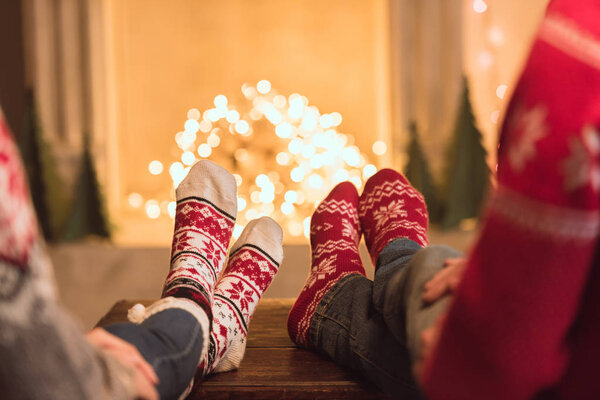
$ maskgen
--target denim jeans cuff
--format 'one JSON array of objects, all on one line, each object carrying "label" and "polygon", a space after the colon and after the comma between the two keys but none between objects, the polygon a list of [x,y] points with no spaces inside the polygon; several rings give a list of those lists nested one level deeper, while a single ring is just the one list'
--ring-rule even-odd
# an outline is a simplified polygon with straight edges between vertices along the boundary
[{"label": "denim jeans cuff", "polygon": [[309,341],[315,348],[319,348],[318,340],[321,329],[321,324],[328,312],[329,307],[336,297],[337,293],[344,288],[345,285],[357,278],[364,277],[364,275],[357,273],[353,273],[342,278],[333,285],[331,289],[327,291],[317,306],[309,328]]}]

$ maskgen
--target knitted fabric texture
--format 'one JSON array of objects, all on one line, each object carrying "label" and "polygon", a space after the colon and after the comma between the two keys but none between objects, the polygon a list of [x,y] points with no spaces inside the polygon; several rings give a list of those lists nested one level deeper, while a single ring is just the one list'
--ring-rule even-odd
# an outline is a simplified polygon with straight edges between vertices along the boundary
[{"label": "knitted fabric texture", "polygon": [[390,169],[383,169],[378,172],[367,181],[359,202],[358,210],[361,227],[364,233],[365,241],[374,266],[380,253],[389,242],[397,238],[408,238],[423,246],[428,246],[427,232],[428,226],[428,215],[423,196],[414,188],[402,174]]},{"label": "knitted fabric texture", "polygon": [[0,201],[0,261],[4,261],[22,269],[26,266],[33,243],[38,238],[38,225],[29,194],[25,172],[20,159],[18,150],[13,141],[12,136],[0,109],[0,194],[2,194],[2,201]]},{"label": "knitted fabric texture", "polygon": [[2,360],[0,364],[0,385],[2,398],[18,400],[43,398],[70,399],[133,399],[134,389],[131,372],[111,357],[89,345],[76,323],[59,307],[56,301],[51,265],[41,238],[27,187],[24,171],[11,135],[0,110],[0,216],[0,352]]},{"label": "knitted fabric texture", "polygon": [[524,71],[512,98],[502,129],[498,159],[498,186],[489,203],[482,230],[445,321],[437,347],[426,361],[423,377],[425,392],[430,399],[515,399],[544,398],[587,399],[600,398],[600,390],[597,384],[597,361],[600,356],[600,313],[598,248],[600,225],[600,26],[600,3],[596,1],[555,0],[551,3],[540,28]]},{"label": "knitted fabric texture", "polygon": [[277,272],[283,256],[282,242],[283,232],[277,223],[269,217],[263,217],[249,222],[231,250],[228,263],[215,289],[213,312],[214,317],[208,353],[206,359],[204,373],[206,375],[212,372],[224,372],[238,368],[244,355],[247,340],[248,326],[256,308],[264,292],[269,286]]},{"label": "knitted fabric texture", "polygon": [[287,324],[289,336],[298,346],[310,348],[309,333],[310,324],[317,306],[325,294],[337,281],[350,274],[366,274],[358,252],[358,244],[360,240],[360,226],[358,218],[358,194],[354,185],[348,182],[344,182],[337,185],[317,208],[311,219],[310,232],[310,239],[312,254],[311,271],[298,297],[289,314]]},{"label": "knitted fabric texture", "polygon": [[177,204],[175,219],[175,227],[171,255],[171,269],[165,281],[162,298],[169,296],[187,298],[197,303],[210,317],[212,313],[212,300],[215,284],[226,260],[227,250],[231,237],[237,211],[236,185],[233,176],[223,168],[207,160],[203,160],[195,164],[176,190]]}]

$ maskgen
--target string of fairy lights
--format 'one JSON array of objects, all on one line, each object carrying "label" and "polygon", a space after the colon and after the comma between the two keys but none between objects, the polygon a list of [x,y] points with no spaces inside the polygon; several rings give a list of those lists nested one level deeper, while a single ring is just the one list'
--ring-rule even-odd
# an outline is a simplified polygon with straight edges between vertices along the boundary
[{"label": "string of fairy lights", "polygon": [[[233,236],[238,237],[247,222],[264,215],[271,216],[281,224],[285,233],[294,237],[308,236],[310,217],[315,207],[335,184],[348,180],[360,189],[366,179],[376,172],[377,168],[356,145],[353,135],[338,132],[343,119],[339,112],[323,113],[304,96],[294,93],[286,97],[272,89],[270,81],[262,80],[255,85],[243,84],[241,90],[241,101],[231,105],[230,99],[221,94],[214,97],[213,106],[203,111],[193,108],[188,111],[183,131],[175,133],[174,140],[180,154],[180,159],[165,163],[155,159],[148,164],[150,174],[159,175],[168,171],[174,188],[184,179],[192,165],[200,159],[210,159],[233,173],[238,187],[238,216]],[[127,200],[130,206],[144,211],[147,217],[154,219],[167,215],[174,218],[176,204],[172,199],[144,199],[140,193],[130,193]],[[387,152],[387,145],[382,141],[377,141],[372,145],[373,154],[382,155]]]}]

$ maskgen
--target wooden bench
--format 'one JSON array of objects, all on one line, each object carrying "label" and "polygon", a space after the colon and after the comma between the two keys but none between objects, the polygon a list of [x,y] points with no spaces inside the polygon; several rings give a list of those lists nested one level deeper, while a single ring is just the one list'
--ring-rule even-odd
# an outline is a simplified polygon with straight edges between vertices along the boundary
[{"label": "wooden bench", "polygon": [[[199,391],[190,395],[188,399],[340,399],[385,399],[389,398],[374,387],[346,371],[331,361],[313,352],[297,348],[288,337],[286,326],[286,318],[293,303],[293,299],[263,299],[256,309],[255,315],[249,326],[249,333],[246,352],[240,367],[237,371],[212,375],[206,378]],[[116,303],[106,315],[97,323],[97,327],[126,320],[127,310],[136,303],[151,304],[152,300],[123,300]]]}]

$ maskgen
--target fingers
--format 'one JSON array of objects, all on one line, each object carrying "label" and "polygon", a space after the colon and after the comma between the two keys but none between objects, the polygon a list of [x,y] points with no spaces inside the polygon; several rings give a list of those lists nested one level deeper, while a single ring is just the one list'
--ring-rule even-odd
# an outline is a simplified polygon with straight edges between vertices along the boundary
[{"label": "fingers", "polygon": [[459,275],[455,274],[448,277],[448,288],[450,292],[454,292],[457,288],[461,281],[462,275]]},{"label": "fingers", "polygon": [[449,266],[457,264],[462,263],[466,260],[465,257],[456,257],[452,258],[447,258],[445,261],[445,267],[449,267]]},{"label": "fingers", "polygon": [[427,304],[433,303],[443,296],[448,292],[449,288],[448,284],[449,284],[448,276],[449,274],[447,269],[443,269],[434,275],[432,279],[426,283],[424,287],[425,291],[422,297],[423,302]]},{"label": "fingers", "polygon": [[101,328],[96,328],[85,335],[89,342],[109,353],[115,358],[125,365],[133,367],[138,370],[151,382],[156,385],[160,381],[151,365],[144,359],[135,346],[128,342],[109,333],[105,330]]},{"label": "fingers", "polygon": [[108,332],[101,328],[95,328],[85,334],[86,339],[91,343],[99,347],[104,347],[107,342],[111,339],[108,336]]},{"label": "fingers", "polygon": [[134,381],[137,397],[146,400],[159,400],[159,396],[155,386],[159,381],[158,377],[152,367],[132,344],[112,334],[101,328],[96,328],[86,334],[86,339],[92,344],[105,351],[122,364],[131,368],[134,372]]},{"label": "fingers", "polygon": [[422,300],[427,304],[433,303],[445,295],[454,291],[455,291],[459,284],[467,264],[466,258],[462,257],[456,258],[449,258],[445,260],[444,268],[435,274],[430,281],[425,284]]},{"label": "fingers", "polygon": [[143,358],[139,352],[131,352],[122,350],[112,349],[105,350],[123,364],[129,366],[133,368],[144,376],[148,381],[154,385],[158,384],[159,380],[154,370],[148,362]]},{"label": "fingers", "polygon": [[134,383],[137,393],[137,397],[146,400],[159,400],[159,396],[154,384],[150,382],[146,379],[146,376],[137,371],[136,371],[134,375]]},{"label": "fingers", "polygon": [[131,348],[135,348],[134,346],[120,338],[116,336],[111,334],[102,328],[95,328],[87,333],[86,337],[89,342],[95,345],[104,349],[111,348],[121,348],[126,349]]}]

